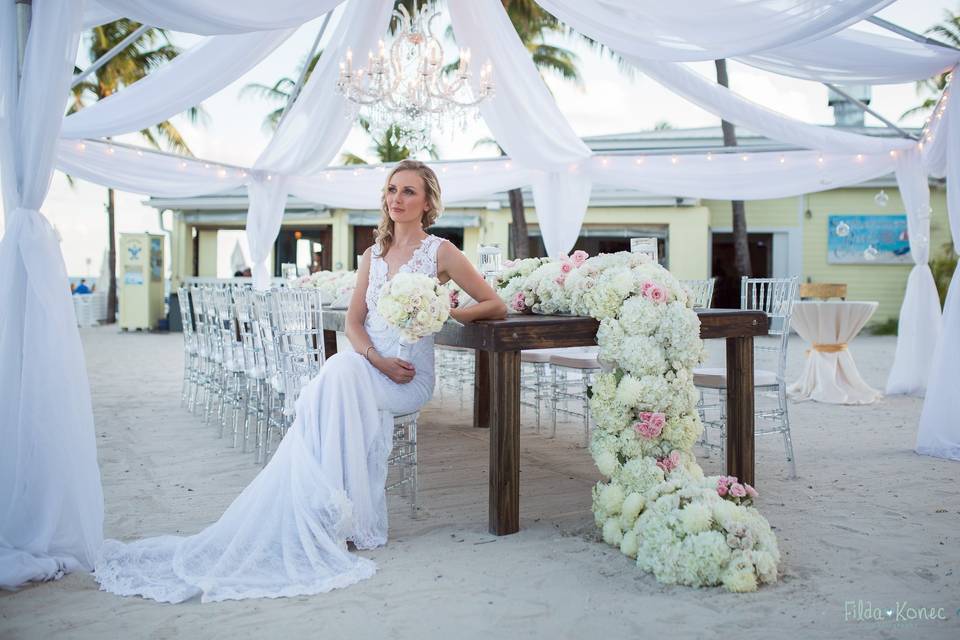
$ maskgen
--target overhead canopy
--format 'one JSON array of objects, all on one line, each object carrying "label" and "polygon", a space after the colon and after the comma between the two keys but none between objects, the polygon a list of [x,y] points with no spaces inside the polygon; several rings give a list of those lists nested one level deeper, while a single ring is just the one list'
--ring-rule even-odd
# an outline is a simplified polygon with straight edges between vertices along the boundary
[{"label": "overhead canopy", "polygon": [[[385,32],[393,0],[347,0],[322,58],[280,127],[252,167],[231,167],[82,139],[118,135],[168,119],[239,77],[276,47],[298,26],[338,7],[343,0],[87,0],[35,0],[22,77],[18,80],[14,4],[0,2],[0,162],[7,227],[0,249],[0,308],[7,310],[0,321],[1,412],[0,513],[18,515],[0,520],[0,586],[51,576],[65,569],[90,568],[102,531],[102,501],[93,443],[92,414],[78,333],[72,323],[66,277],[55,234],[40,212],[54,165],[80,177],[119,188],[158,195],[194,195],[247,186],[252,200],[247,225],[256,282],[265,283],[267,253],[277,235],[288,194],[368,209],[379,197],[378,169],[347,171],[328,168],[350,130],[347,105],[334,91],[338,63],[348,48],[364,52]],[[803,150],[672,157],[593,156],[562,116],[498,0],[448,0],[455,37],[472,48],[475,60],[493,60],[498,94],[480,108],[498,142],[512,157],[489,162],[438,163],[447,196],[464,198],[531,184],[545,245],[554,257],[569,250],[577,238],[593,181],[669,194],[743,199],[781,196],[850,184],[895,171],[907,208],[915,267],[908,282],[891,390],[921,392],[927,380],[950,381],[960,378],[960,286],[955,275],[946,311],[946,332],[938,343],[928,338],[940,326],[932,278],[926,265],[929,243],[929,175],[946,175],[952,234],[960,244],[960,124],[960,102],[945,92],[920,142],[855,135],[800,122],[764,108],[692,73],[682,62],[732,57],[768,71],[810,80],[869,84],[919,80],[957,66],[958,51],[855,31],[850,27],[893,0],[684,0],[537,0],[566,24],[615,51],[666,86],[713,113]],[[81,29],[120,16],[152,26],[210,36],[167,67],[78,114],[62,118]],[[924,426],[960,414],[960,400],[946,383],[930,387]],[[960,435],[923,428],[935,435],[930,452],[960,450]],[[925,365],[934,359],[930,344],[939,344],[933,372]]]}]

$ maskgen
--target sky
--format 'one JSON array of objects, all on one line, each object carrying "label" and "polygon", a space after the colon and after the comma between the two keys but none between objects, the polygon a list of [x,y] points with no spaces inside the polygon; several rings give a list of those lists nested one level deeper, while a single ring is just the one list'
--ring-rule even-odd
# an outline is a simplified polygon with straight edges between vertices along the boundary
[{"label": "sky", "polygon": [[[548,75],[546,81],[565,117],[580,136],[634,132],[653,128],[658,122],[667,121],[675,128],[718,126],[718,119],[639,74],[626,75],[610,58],[601,56],[576,41],[559,38],[552,42],[575,50],[582,79],[580,87]],[[258,98],[240,97],[240,91],[249,83],[271,84],[282,76],[296,77],[297,69],[309,51],[320,25],[321,19],[306,24],[257,67],[203,103],[209,121],[206,126],[194,126],[182,115],[172,119],[197,157],[237,165],[251,165],[270,139],[262,125],[264,116],[277,105]],[[58,171],[42,209],[63,237],[61,246],[69,276],[97,276],[107,243],[107,225],[104,207],[106,188],[79,180],[72,187]],[[831,124],[834,118],[827,104],[827,89],[821,84],[784,78],[733,62],[728,64],[732,90],[791,117],[814,123]],[[945,10],[960,11],[960,0],[898,0],[877,15],[915,32],[922,32],[942,19]],[[117,193],[117,232],[160,232],[157,210],[144,204],[145,194]],[[903,112],[920,101],[912,84],[874,86],[871,107],[895,122]],[[441,158],[451,159],[493,154],[491,149],[473,149],[474,142],[491,134],[481,121],[472,123],[454,139],[440,137],[436,139]],[[355,127],[343,148],[373,160],[365,134]],[[170,39],[184,49],[199,41],[195,36],[173,33]],[[713,62],[692,64],[697,71],[714,79]],[[862,23],[856,28],[891,35],[874,25]],[[219,251],[228,261],[233,239]],[[143,144],[137,136],[125,136],[118,139],[135,144]],[[904,125],[921,126],[920,118],[899,121]],[[879,122],[867,115],[867,124],[880,126]]]}]

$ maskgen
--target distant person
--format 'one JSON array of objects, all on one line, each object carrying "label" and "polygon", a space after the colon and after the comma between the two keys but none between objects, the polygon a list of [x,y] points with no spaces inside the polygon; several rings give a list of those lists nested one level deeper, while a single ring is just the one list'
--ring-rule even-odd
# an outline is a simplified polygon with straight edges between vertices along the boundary
[{"label": "distant person", "polygon": [[250,267],[246,267],[242,272],[240,272],[241,277],[252,277],[252,271]]},{"label": "distant person", "polygon": [[244,276],[244,272],[242,270],[238,270],[234,272],[233,277],[242,277]]},{"label": "distant person", "polygon": [[81,279],[80,283],[73,290],[73,294],[88,294],[92,293],[91,289],[86,285],[86,279]]},{"label": "distant person", "polygon": [[323,270],[322,263],[322,255],[320,251],[316,251],[313,255],[313,261],[309,268],[310,274],[319,272]]}]

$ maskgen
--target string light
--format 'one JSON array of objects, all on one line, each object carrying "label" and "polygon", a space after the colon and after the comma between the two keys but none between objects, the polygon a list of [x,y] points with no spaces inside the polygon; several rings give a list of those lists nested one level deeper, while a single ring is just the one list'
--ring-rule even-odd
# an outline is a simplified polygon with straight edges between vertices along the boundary
[{"label": "string light", "polygon": [[856,157],[856,161],[858,162],[862,162],[863,160],[863,155],[861,154],[857,154]]},{"label": "string light", "polygon": [[671,163],[675,165],[679,163],[679,158],[675,155],[671,157]]},{"label": "string light", "polygon": [[708,152],[706,156],[706,160],[708,161],[712,161],[713,159],[713,157],[712,152]]},{"label": "string light", "polygon": [[272,175],[268,174],[266,178],[267,180],[268,181],[272,181]]},{"label": "string light", "polygon": [[179,168],[181,169],[185,169],[187,166],[187,162],[183,161],[182,160],[179,164]]},{"label": "string light", "polygon": [[634,162],[636,163],[634,164],[640,165],[644,164],[645,159],[642,157],[637,157]]},{"label": "string light", "polygon": [[579,167],[576,163],[569,164],[568,171],[571,173],[577,172]]},{"label": "string light", "polygon": [[204,166],[205,169],[210,169],[211,167],[212,166],[208,163],[205,163]]},{"label": "string light", "polygon": [[784,164],[786,163],[786,159],[785,156],[781,155],[779,158],[779,162],[780,164]]},{"label": "string light", "polygon": [[473,166],[472,164],[472,169],[474,172],[478,171],[478,165],[474,164]]},{"label": "string light", "polygon": [[820,165],[823,165],[824,163],[824,159],[823,155],[819,155],[817,159],[817,163]]},{"label": "string light", "polygon": [[508,161],[508,162],[505,163],[504,167],[506,170],[510,170],[512,167],[512,163]]},{"label": "string light", "polygon": [[221,167],[217,172],[218,177],[221,178],[225,178],[227,174],[227,173],[225,169]]},{"label": "string light", "polygon": [[897,156],[897,151],[895,150],[891,150],[889,153],[890,157],[892,158],[896,158]]},{"label": "string light", "polygon": [[745,154],[741,156],[741,158],[743,161],[747,161],[749,160],[749,156],[746,154]]},{"label": "string light", "polygon": [[85,144],[81,142],[76,145],[76,149],[81,152],[85,150],[86,146]]},{"label": "string light", "polygon": [[136,152],[139,157],[143,157],[143,155],[144,155],[142,150],[139,150]]},{"label": "string light", "polygon": [[113,147],[112,146],[108,146],[104,152],[110,155],[113,155],[114,153],[115,152]]}]

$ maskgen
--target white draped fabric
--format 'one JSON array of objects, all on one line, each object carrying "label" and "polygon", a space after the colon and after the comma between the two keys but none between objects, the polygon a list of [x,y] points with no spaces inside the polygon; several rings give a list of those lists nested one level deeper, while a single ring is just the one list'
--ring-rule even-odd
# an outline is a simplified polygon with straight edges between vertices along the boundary
[{"label": "white draped fabric", "polygon": [[681,2],[664,2],[657,0],[537,0],[538,4],[572,28],[626,55],[648,59],[680,61],[711,60],[736,56],[819,38],[844,28],[891,4],[892,0],[766,0],[761,2],[737,0],[685,0]]},{"label": "white draped fabric", "polygon": [[66,174],[101,185],[135,193],[142,193],[162,197],[187,197],[224,192],[247,183],[252,178],[247,170],[224,167],[189,158],[179,158],[175,156],[105,142],[87,141],[62,141],[58,143],[56,167]]},{"label": "white draped fabric", "polygon": [[102,16],[111,14],[118,17],[126,17],[150,26],[202,35],[209,35],[283,29],[298,26],[330,11],[344,0],[250,0],[162,0],[90,0],[88,15],[91,20],[102,20]]},{"label": "white draped fabric", "polygon": [[[956,390],[957,382],[960,377],[960,269],[956,269],[952,279],[943,311],[940,337],[930,369],[928,386],[919,425],[916,447],[918,453],[951,459],[960,460],[960,397]],[[954,124],[960,121],[960,99],[950,96],[952,83],[941,99],[941,104],[935,113],[932,127],[933,137],[926,149],[931,172],[946,173],[948,209],[952,239],[955,247],[960,247],[960,125]]]},{"label": "white draped fabric", "polygon": [[726,153],[670,156],[666,155],[646,156],[641,155],[601,156],[593,158],[590,164],[590,175],[595,183],[640,190],[652,193],[710,199],[750,200],[779,198],[826,190],[859,183],[890,173],[896,162],[887,154],[834,154],[809,151],[788,152]]},{"label": "white draped fabric", "polygon": [[497,72],[497,95],[480,105],[480,111],[498,143],[513,158],[527,167],[545,172],[533,182],[533,191],[538,221],[548,254],[553,257],[568,253],[574,247],[589,199],[591,186],[588,178],[566,170],[570,165],[577,166],[590,156],[591,151],[575,133],[560,111],[519,38],[501,3],[466,0],[450,0],[449,5],[452,26],[459,45],[471,48],[473,59],[479,62],[491,61]]},{"label": "white draped fabric", "polygon": [[899,190],[907,212],[908,232],[911,254],[915,264],[909,276],[899,318],[898,337],[894,362],[888,377],[885,393],[922,395],[926,388],[929,369],[940,332],[940,303],[934,280],[928,264],[930,239],[930,193],[927,173],[923,168],[919,150],[914,149],[901,154],[898,159],[896,173]]},{"label": "white draped fabric", "polygon": [[818,82],[846,84],[890,84],[910,82],[931,77],[949,69],[960,61],[960,52],[948,48],[927,45],[908,40],[865,32],[853,28],[849,28],[832,35],[805,43],[791,44],[736,58],[736,60],[764,70],[786,76]]},{"label": "white draped fabric", "polygon": [[235,35],[213,36],[198,44],[150,74],[145,78],[104,99],[100,100],[65,118],[61,133],[62,138],[92,138],[113,136],[145,129],[199,104],[205,99],[222,89],[254,67],[294,33],[295,28]]},{"label": "white draped fabric", "polygon": [[75,321],[67,278],[56,232],[39,210],[49,189],[59,130],[78,44],[84,2],[73,0],[35,0],[21,83],[17,81],[17,43],[14,3],[0,3],[0,165],[7,222],[0,247],[0,442],[0,588],[13,588],[26,581],[53,579],[68,571],[91,569],[102,541],[103,499],[96,453],[92,408],[83,353]]},{"label": "white draped fabric", "polygon": [[[353,123],[351,106],[332,89],[339,74],[339,64],[349,49],[360,52],[373,50],[377,39],[386,31],[393,4],[388,0],[377,0],[373,5],[367,0],[351,0],[341,18],[340,23],[303,90],[254,166],[257,171],[288,174],[317,172],[327,166],[339,150],[349,133]],[[267,288],[269,283],[266,261],[270,247],[278,232],[286,195],[273,187],[251,189],[246,231],[251,244],[255,288]],[[254,245],[265,250],[253,252]],[[272,235],[254,237],[272,231]]]},{"label": "white draped fabric", "polygon": [[802,122],[778,113],[744,98],[727,88],[704,78],[685,65],[667,62],[638,60],[631,58],[631,62],[656,81],[677,94],[723,119],[775,140],[806,148],[843,153],[881,153],[896,149],[906,149],[915,146],[915,141],[899,138],[888,139],[862,135]]},{"label": "white draped fabric", "polygon": [[269,288],[271,276],[266,263],[273,243],[277,236],[281,226],[287,198],[286,184],[287,180],[286,176],[255,172],[253,180],[248,184],[249,206],[246,222],[246,228],[251,257],[253,281],[254,287],[261,290]]}]

